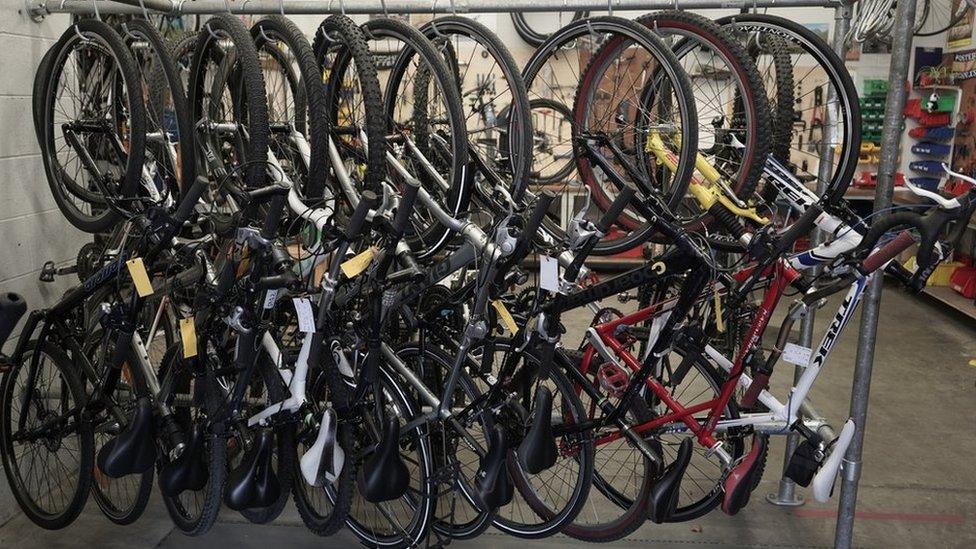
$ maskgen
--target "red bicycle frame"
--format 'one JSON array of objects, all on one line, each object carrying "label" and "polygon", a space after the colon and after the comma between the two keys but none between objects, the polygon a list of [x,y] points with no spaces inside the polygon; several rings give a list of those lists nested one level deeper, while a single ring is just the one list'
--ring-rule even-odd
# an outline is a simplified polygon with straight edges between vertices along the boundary
[{"label": "red bicycle frame", "polygon": [[[640,434],[673,423],[682,422],[693,432],[699,442],[707,448],[713,448],[718,442],[712,437],[722,412],[727,405],[737,385],[749,352],[760,339],[768,326],[772,314],[788,286],[800,277],[800,273],[782,259],[765,268],[759,278],[771,278],[771,283],[765,292],[763,300],[741,345],[728,379],[723,383],[720,396],[687,408],[672,397],[668,389],[652,376],[646,378],[645,385],[671,412],[635,426],[633,430]],[[605,346],[614,352],[629,369],[636,373],[641,367],[641,361],[628,350],[632,342],[623,341],[617,337],[617,327],[637,325],[653,317],[675,302],[676,297],[592,328]],[[596,350],[588,344],[580,365],[580,374],[589,375]],[[607,444],[624,436],[618,428],[595,439],[596,445]],[[754,266],[738,272],[734,277],[740,283],[754,275]],[[707,410],[709,414],[703,423],[695,419],[694,415]]]}]

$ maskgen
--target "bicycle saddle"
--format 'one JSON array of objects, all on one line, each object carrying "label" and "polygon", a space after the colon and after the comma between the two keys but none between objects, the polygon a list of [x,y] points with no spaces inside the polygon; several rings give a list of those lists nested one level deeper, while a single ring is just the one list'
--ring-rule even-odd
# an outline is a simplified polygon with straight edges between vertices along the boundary
[{"label": "bicycle saddle", "polygon": [[272,468],[272,461],[274,434],[270,429],[261,429],[258,433],[253,445],[245,454],[239,466],[230,472],[227,478],[224,499],[226,505],[233,510],[241,510],[251,508],[265,508],[273,504],[281,494],[281,488],[277,477]]},{"label": "bicycle saddle", "polygon": [[678,504],[680,485],[691,458],[693,450],[693,442],[691,438],[686,438],[681,441],[675,460],[667,468],[651,489],[649,503],[649,519],[658,524],[666,522],[673,514]]},{"label": "bicycle saddle", "polygon": [[143,473],[149,470],[155,462],[156,456],[156,447],[153,434],[153,417],[152,408],[147,397],[143,397],[138,399],[132,419],[122,432],[103,446],[98,453],[97,463],[100,470],[111,478],[119,478],[130,474]]},{"label": "bicycle saddle", "polygon": [[724,489],[725,495],[721,507],[724,512],[729,515],[735,515],[748,503],[757,474],[761,475],[765,462],[764,458],[768,443],[768,436],[757,436],[753,440],[753,444],[749,452],[739,464],[735,466],[724,482]]},{"label": "bicycle saddle", "polygon": [[318,435],[314,443],[300,459],[300,468],[304,478],[309,485],[320,487],[332,482],[339,476],[344,465],[345,455],[343,450],[337,441],[337,423],[335,414],[330,408],[324,412]]},{"label": "bicycle saddle", "polygon": [[193,429],[187,446],[179,456],[160,470],[159,477],[159,484],[161,492],[167,496],[174,497],[186,490],[198,491],[204,489],[209,479],[209,474],[204,452],[204,425],[196,424]]},{"label": "bicycle saddle", "polygon": [[399,451],[400,425],[397,418],[389,418],[384,428],[384,436],[374,452],[364,464],[361,475],[358,480],[361,493],[368,502],[376,503],[397,499],[405,494],[409,485],[410,476],[407,468],[401,458]]},{"label": "bicycle saddle", "polygon": [[541,386],[536,389],[534,412],[531,426],[519,446],[518,451],[519,462],[523,469],[532,474],[540,473],[555,464],[558,452],[552,431],[551,419],[553,403],[551,391],[547,387]]},{"label": "bicycle saddle", "polygon": [[476,488],[478,497],[484,506],[483,510],[492,511],[510,502],[514,495],[514,488],[506,469],[506,459],[508,447],[502,426],[496,425],[489,436],[489,446],[488,451],[482,459],[476,477]]}]

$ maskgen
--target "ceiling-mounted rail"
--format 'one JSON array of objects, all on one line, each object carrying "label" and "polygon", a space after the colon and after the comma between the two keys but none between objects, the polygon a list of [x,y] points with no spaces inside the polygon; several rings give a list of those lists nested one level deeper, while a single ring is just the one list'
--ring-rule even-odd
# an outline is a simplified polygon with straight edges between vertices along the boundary
[{"label": "ceiling-mounted rail", "polygon": [[41,16],[53,13],[94,14],[97,1],[99,14],[142,14],[144,8],[150,11],[168,14],[211,14],[229,12],[236,14],[323,14],[344,12],[348,14],[421,13],[465,13],[579,11],[616,10],[657,10],[677,7],[681,9],[728,9],[782,7],[837,7],[841,0],[609,0],[492,0],[380,0],[251,0],[237,1],[211,0],[141,0],[47,0],[28,0],[28,9],[32,15]]}]

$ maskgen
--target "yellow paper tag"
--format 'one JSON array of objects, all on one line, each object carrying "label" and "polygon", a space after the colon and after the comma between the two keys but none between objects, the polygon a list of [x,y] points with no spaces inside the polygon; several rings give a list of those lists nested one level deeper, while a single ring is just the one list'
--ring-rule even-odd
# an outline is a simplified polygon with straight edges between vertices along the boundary
[{"label": "yellow paper tag", "polygon": [[353,278],[359,275],[369,266],[378,250],[376,247],[371,247],[353,257],[347,260],[339,266],[347,278]]},{"label": "yellow paper tag", "polygon": [[514,335],[517,331],[517,326],[514,318],[501,300],[495,300],[491,303],[498,313],[499,319],[504,326],[508,330]]},{"label": "yellow paper tag", "polygon": [[197,355],[197,341],[195,331],[194,317],[187,317],[179,320],[181,338],[183,346],[183,358],[190,358]]},{"label": "yellow paper tag", "polygon": [[153,294],[153,289],[143,262],[142,258],[137,257],[126,262],[127,267],[134,284],[139,297],[146,297]]},{"label": "yellow paper tag", "polygon": [[714,295],[714,307],[716,328],[719,333],[724,333],[725,329],[722,311],[721,295],[716,291],[713,295]]}]

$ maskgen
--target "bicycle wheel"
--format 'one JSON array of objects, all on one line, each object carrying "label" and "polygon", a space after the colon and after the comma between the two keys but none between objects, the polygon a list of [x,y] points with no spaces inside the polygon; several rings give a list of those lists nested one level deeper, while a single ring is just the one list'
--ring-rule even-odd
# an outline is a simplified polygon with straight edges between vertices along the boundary
[{"label": "bicycle wheel", "polygon": [[[456,80],[439,51],[421,32],[401,22],[390,19],[374,19],[362,26],[372,55],[393,54],[395,59],[384,81],[384,111],[389,145],[398,163],[413,177],[419,179],[435,204],[453,217],[460,217],[469,205],[471,180],[467,167],[469,157],[465,123]],[[426,260],[445,246],[453,233],[440,223],[430,209],[418,200],[405,237],[418,261]],[[398,182],[402,179],[398,170],[391,170],[391,178]]]},{"label": "bicycle wheel", "polygon": [[41,148],[47,179],[57,206],[72,225],[85,232],[104,232],[120,220],[119,215],[109,207],[108,200],[115,202],[135,196],[142,173],[145,152],[146,114],[136,65],[118,34],[106,24],[94,19],[86,19],[72,25],[54,46],[55,51],[49,60],[40,125],[43,131]]},{"label": "bicycle wheel", "polygon": [[[578,516],[587,500],[593,480],[594,455],[592,438],[586,433],[572,434],[558,434],[556,442],[559,452],[556,463],[552,467],[535,474],[523,470],[516,454],[516,448],[509,449],[508,470],[512,478],[518,495],[510,504],[499,509],[492,522],[496,528],[513,536],[530,539],[537,539],[557,534]],[[562,372],[553,366],[547,379],[535,379],[519,388],[518,404],[525,413],[533,409],[533,399],[537,389],[545,385],[551,392],[553,397],[553,427],[557,433],[572,425],[584,422],[586,413],[570,382]],[[528,349],[519,355],[510,355],[510,359],[518,361],[516,371],[529,372],[539,371],[540,362],[534,351]],[[496,341],[494,345],[496,354],[505,354],[515,352],[510,341]],[[507,429],[516,430],[519,426],[505,425]],[[505,358],[499,357],[494,362],[500,365]]]},{"label": "bicycle wheel", "polygon": [[[298,467],[292,460],[295,456],[295,424],[291,422],[274,424],[274,453],[272,459],[272,468],[281,488],[279,497],[272,505],[262,508],[243,509],[239,512],[249,521],[256,524],[270,523],[280,515],[289,498],[293,480],[293,473]],[[262,353],[259,359],[258,369],[252,377],[246,392],[246,403],[242,409],[241,417],[246,418],[259,412],[270,405],[284,401],[288,395],[288,391],[278,371],[266,353]],[[232,470],[238,465],[248,449],[254,442],[253,429],[239,429],[228,441],[228,467]]]},{"label": "bicycle wheel", "polygon": [[[718,172],[720,179],[717,183],[744,201],[750,200],[759,182],[770,146],[770,111],[765,91],[755,66],[741,45],[711,20],[688,12],[660,11],[635,19],[667,40],[691,82],[699,118],[698,129],[700,153],[706,162]],[[698,202],[685,200],[675,212],[690,227],[705,223]],[[647,146],[636,148],[639,156],[648,155]],[[704,174],[698,172],[704,184]],[[649,165],[647,160],[640,165]]]},{"label": "bicycle wheel", "polygon": [[[30,342],[22,360],[4,375],[0,392],[0,439],[3,467],[12,493],[20,508],[31,521],[43,528],[52,530],[66,527],[74,521],[84,508],[90,489],[94,464],[94,438],[91,424],[82,417],[81,408],[86,399],[81,381],[76,377],[73,363],[63,350],[50,341],[39,343]],[[37,359],[36,373],[32,373],[33,359]]]},{"label": "bicycle wheel", "polygon": [[203,148],[198,155],[198,173],[206,173],[222,181],[227,175],[233,175],[247,187],[262,187],[266,182],[269,139],[268,106],[260,60],[250,35],[239,19],[227,14],[218,14],[207,20],[199,34],[191,65],[188,94],[193,124],[202,132],[197,143]]},{"label": "bicycle wheel", "polygon": [[[577,152],[575,160],[581,182],[591,194],[593,203],[588,215],[598,218],[600,209],[606,209],[620,190],[610,177],[579,152],[584,144],[607,159],[621,179],[633,184],[643,193],[657,195],[670,206],[676,206],[683,197],[694,169],[693,161],[697,148],[695,106],[689,83],[671,50],[641,24],[614,17],[598,17],[575,22],[554,33],[536,52],[522,72],[531,100],[542,98],[574,105],[572,131],[567,139]],[[629,207],[619,218],[615,228],[595,248],[593,253],[600,255],[619,253],[647,241],[653,228]],[[637,166],[633,143],[645,143],[647,131],[653,129],[668,137],[677,158],[677,169],[674,173],[656,170],[651,166]],[[657,91],[652,109],[640,101],[642,91],[653,88]],[[577,90],[574,98],[568,99],[567,90]],[[621,150],[621,142],[631,151]]]},{"label": "bicycle wheel", "polygon": [[251,30],[264,72],[264,79],[269,99],[269,120],[272,149],[301,196],[322,197],[327,183],[328,165],[327,145],[328,123],[324,91],[321,85],[322,76],[311,45],[295,24],[282,16],[269,16],[255,23]]},{"label": "bicycle wheel", "polygon": [[140,71],[140,79],[146,100],[147,125],[145,172],[139,192],[159,204],[174,207],[182,196],[181,189],[188,186],[195,178],[195,146],[192,138],[193,132],[183,83],[171,54],[170,47],[159,33],[149,22],[138,18],[120,24],[120,32]]},{"label": "bicycle wheel", "polygon": [[[650,491],[655,479],[652,464],[624,438],[612,441],[600,441],[602,437],[615,429],[609,427],[603,432],[597,431],[593,433],[594,445],[594,461],[593,486],[581,511],[571,524],[565,526],[561,532],[571,537],[590,542],[607,542],[623,538],[633,532],[646,521]],[[624,417],[631,425],[638,425],[651,419],[652,415],[644,400],[635,399]],[[588,420],[597,420],[602,413],[597,402],[584,391],[578,382],[574,382],[574,389],[581,400]],[[620,400],[616,397],[601,390],[597,365],[593,364],[584,374],[591,386],[616,406]],[[575,352],[561,352],[557,358],[564,367],[580,370],[584,354]]]},{"label": "bicycle wheel", "polygon": [[[182,358],[182,345],[174,345],[168,349],[160,367],[160,379],[170,378],[168,394],[162,395],[164,402],[173,408],[176,421],[182,431],[190,436],[196,430],[203,439],[202,459],[206,465],[206,482],[198,489],[189,489],[175,495],[162,494],[163,502],[175,526],[185,535],[196,536],[205,534],[213,525],[219,513],[227,470],[227,445],[225,439],[211,432],[208,418],[217,412],[221,399],[216,386],[216,380],[203,362],[207,357]],[[156,462],[159,471],[168,464],[168,458],[164,456]]]},{"label": "bicycle wheel", "polygon": [[[340,414],[337,429],[337,442],[347,455],[341,472],[328,489],[309,485],[303,478],[298,466],[300,457],[314,444],[319,426],[318,421],[301,429],[296,436],[295,457],[293,461],[295,468],[292,491],[296,507],[306,527],[319,536],[330,536],[342,528],[348,516],[356,488],[357,461],[347,457],[357,451],[353,437],[353,429],[347,416]],[[348,404],[348,386],[342,381],[331,349],[326,350],[323,344],[322,363],[309,386],[309,403],[313,417],[321,419],[326,407],[343,408],[338,403]]]},{"label": "bicycle wheel", "polygon": [[[370,503],[356,490],[346,525],[361,540],[370,547],[391,548],[414,547],[420,545],[430,526],[434,515],[436,499],[432,494],[434,469],[427,427],[422,425],[407,433],[401,432],[401,456],[410,471],[410,483],[407,493],[399,499],[378,503]],[[378,443],[382,436],[375,422],[375,406],[384,407],[386,417],[399,417],[402,424],[419,413],[419,409],[410,395],[403,390],[405,384],[396,379],[383,368],[376,382],[381,385],[384,402],[377,403],[372,400],[374,391],[369,391],[362,408],[361,418],[351,425],[354,430],[355,448],[369,448]],[[354,458],[358,470],[368,455],[357,453]],[[326,486],[327,495],[335,502],[336,495],[331,487]]]},{"label": "bicycle wheel", "polygon": [[[829,203],[841,199],[852,181],[859,153],[861,129],[860,109],[857,94],[852,79],[843,62],[821,38],[807,28],[784,18],[759,14],[744,14],[722,18],[717,21],[743,43],[763,43],[763,35],[772,34],[782,40],[790,54],[793,96],[794,122],[791,126],[789,158],[787,164],[801,181],[816,182],[825,188],[823,196]],[[760,68],[774,66],[775,58],[766,62],[761,58],[757,62]],[[777,82],[777,90],[786,86],[785,81],[782,86]],[[830,161],[830,169],[825,165],[822,161]],[[777,68],[782,73],[786,68]]]},{"label": "bicycle wheel", "polygon": [[475,171],[486,171],[476,178],[482,199],[489,200],[494,189],[485,187],[496,177],[508,183],[508,190],[516,201],[520,201],[526,187],[528,167],[531,161],[532,131],[529,102],[519,69],[510,52],[497,35],[480,23],[463,17],[445,17],[429,22],[420,29],[442,52],[457,81],[461,102],[470,109],[465,118],[469,147],[469,155],[474,162]]},{"label": "bicycle wheel", "polygon": [[[101,512],[112,522],[121,525],[131,524],[140,518],[148,504],[153,484],[154,472],[151,468],[144,473],[113,478],[103,473],[95,463],[92,495]],[[112,391],[107,398],[106,412],[95,417],[95,447],[100,449],[107,442],[119,434],[126,424],[120,418],[127,420],[133,416],[137,402],[136,392],[130,364],[125,362]],[[151,364],[157,365],[161,363],[167,349],[174,343],[175,333],[169,317],[170,311],[158,300],[151,298],[144,303],[139,320],[139,331]],[[111,300],[117,302],[129,296],[115,294],[111,288],[106,288],[104,295],[95,294],[89,300],[94,305],[86,313],[85,323],[89,333],[85,343],[86,354],[93,365],[98,364],[101,356],[111,356],[112,350],[105,347],[105,342],[111,342],[111,348],[117,340],[117,331],[105,332],[100,325],[101,312],[96,304]],[[155,324],[155,333],[149,333]],[[107,378],[110,374],[106,373],[102,377]]]},{"label": "bicycle wheel", "polygon": [[[430,435],[432,454],[437,471],[451,471],[452,475],[442,477],[447,486],[438,486],[436,512],[432,527],[439,534],[456,539],[474,539],[491,525],[491,513],[478,507],[473,496],[480,463],[478,453],[462,440],[462,436],[447,425],[440,424]],[[397,356],[430,387],[438,391],[449,374],[453,361],[443,350],[427,344],[408,343],[397,350]],[[473,410],[459,418],[459,422],[467,427],[468,443],[478,444],[478,452],[487,453],[488,435],[495,424],[488,410]],[[452,398],[451,409],[464,414],[465,407],[481,396],[482,392],[471,378],[462,372],[458,379],[458,389]]]},{"label": "bicycle wheel", "polygon": [[320,25],[313,44],[325,91],[325,110],[329,125],[329,148],[334,146],[340,162],[332,166],[336,197],[345,197],[343,213],[351,214],[353,204],[358,203],[360,193],[368,189],[382,196],[381,186],[387,174],[386,124],[383,112],[382,91],[374,62],[361,29],[349,17],[334,15],[324,20]]},{"label": "bicycle wheel", "polygon": [[516,31],[523,40],[530,45],[538,47],[548,39],[552,31],[547,29],[558,29],[569,23],[588,17],[589,12],[585,11],[567,12],[556,12],[555,21],[551,12],[532,14],[519,11],[510,13]]},{"label": "bicycle wheel", "polygon": [[921,23],[919,17],[916,17],[916,23],[914,35],[921,37],[936,36],[948,31],[963,19],[973,7],[967,0],[962,0],[957,3],[952,0],[925,0],[921,10],[922,15]]}]

